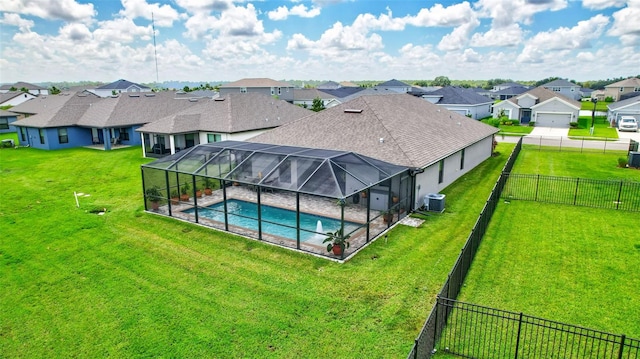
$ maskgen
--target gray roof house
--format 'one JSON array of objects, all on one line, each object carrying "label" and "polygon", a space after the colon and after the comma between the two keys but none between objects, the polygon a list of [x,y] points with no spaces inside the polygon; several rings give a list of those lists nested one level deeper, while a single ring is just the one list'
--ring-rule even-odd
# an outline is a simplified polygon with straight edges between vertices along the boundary
[{"label": "gray roof house", "polygon": [[261,133],[267,130],[293,121],[314,113],[299,106],[293,105],[283,100],[277,100],[269,95],[258,93],[233,93],[213,99],[200,99],[196,101],[192,101],[192,105],[182,111],[151,121],[136,130],[144,135],[143,156],[147,156],[171,154],[186,148],[203,143],[209,143],[230,140],[240,141]]},{"label": "gray roof house", "polygon": [[412,185],[415,193],[414,201],[416,206],[420,207],[424,196],[430,193],[436,193],[489,157],[492,153],[493,137],[497,129],[407,94],[391,94],[389,95],[366,95],[284,125],[249,139],[252,142],[354,152],[393,164],[412,168],[416,174],[415,181]]},{"label": "gray roof house", "polygon": [[13,126],[13,122],[17,121],[19,115],[13,112],[4,110],[0,110],[0,133],[15,133],[17,129]]},{"label": "gray roof house", "polygon": [[474,119],[480,119],[491,116],[491,106],[494,102],[487,97],[480,95],[472,89],[454,86],[448,86],[437,90],[421,94],[421,98],[446,109]]},{"label": "gray roof house", "polygon": [[149,87],[128,81],[128,80],[121,79],[114,82],[98,87],[94,89],[87,89],[87,91],[91,92],[101,97],[108,97],[122,93],[149,92],[153,91]]},{"label": "gray roof house", "polygon": [[527,124],[531,121],[535,121],[536,126],[549,127],[557,127],[568,128],[571,122],[577,122],[581,104],[577,101],[540,86],[530,90],[518,96],[499,102],[493,106],[493,117],[498,118],[502,114],[513,120],[519,120],[521,124]]},{"label": "gray roof house", "polygon": [[565,79],[557,79],[542,85],[542,87],[561,94],[566,97],[575,100],[580,100],[582,96],[580,89],[580,86],[576,84]]},{"label": "gray roof house", "polygon": [[617,123],[621,116],[630,116],[634,117],[640,122],[640,96],[636,96],[627,99],[612,103],[606,106],[608,107],[607,116],[610,123],[615,127],[616,122]]},{"label": "gray roof house", "polygon": [[245,78],[240,80],[219,86],[219,91],[221,96],[231,93],[243,93],[256,92],[274,96],[278,96],[284,99],[291,99],[292,95],[289,93],[293,90],[294,86],[288,83],[267,78]]},{"label": "gray roof house", "polygon": [[37,85],[25,82],[17,82],[13,84],[7,84],[0,86],[0,93],[10,92],[13,87],[17,90],[27,89],[29,93],[35,96],[44,95],[48,95],[49,93],[47,88]]},{"label": "gray roof house", "polygon": [[503,89],[491,92],[488,97],[495,100],[495,99],[500,100],[505,100],[510,98],[521,94],[526,92],[532,88],[528,86],[512,86]]},{"label": "gray roof house", "polygon": [[340,84],[334,81],[328,81],[326,82],[321,84],[316,87],[317,89],[322,90],[334,90],[342,87]]},{"label": "gray roof house", "polygon": [[407,93],[411,91],[412,86],[401,81],[394,79],[387,81],[374,86],[374,88],[381,90],[390,90],[399,93]]},{"label": "gray roof house", "polygon": [[0,93],[0,106],[16,106],[28,100],[35,98],[36,96],[31,93],[27,92],[17,91],[11,91],[7,92]]},{"label": "gray roof house", "polygon": [[312,107],[314,99],[319,98],[323,101],[324,108],[327,108],[335,106],[341,102],[336,97],[324,91],[317,89],[293,89],[291,93],[293,98],[286,98],[287,102],[293,103],[294,105],[298,105],[309,109]]}]

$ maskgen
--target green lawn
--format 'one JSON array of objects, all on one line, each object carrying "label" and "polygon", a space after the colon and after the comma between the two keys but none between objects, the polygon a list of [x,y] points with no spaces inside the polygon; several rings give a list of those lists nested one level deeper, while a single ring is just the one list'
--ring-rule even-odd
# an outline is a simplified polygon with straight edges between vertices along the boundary
[{"label": "green lawn", "polygon": [[592,120],[589,116],[589,118],[580,117],[584,119],[587,127],[585,128],[574,128],[570,129],[568,133],[569,137],[597,137],[598,139],[605,138],[615,139],[619,138],[618,133],[616,129],[611,127],[609,123],[605,117],[596,117],[594,123],[594,130],[593,135],[590,130]]},{"label": "green lawn", "polygon": [[[595,111],[601,111],[605,112],[609,110],[608,109],[607,106],[613,102],[611,102],[600,101],[596,103]],[[590,111],[594,109],[594,105],[593,102],[589,101],[581,101],[581,110],[588,110]]]},{"label": "green lawn", "polygon": [[640,277],[637,272],[640,261],[640,238],[638,234],[638,213],[567,206],[520,201],[499,204],[463,287],[459,300],[527,314],[640,339]]},{"label": "green lawn", "polygon": [[618,157],[627,157],[626,152],[597,153],[588,152],[582,153],[575,152],[541,151],[533,149],[525,145],[519,155],[512,172],[526,174],[536,174],[554,176],[588,178],[602,180],[619,180],[640,181],[640,172],[634,169],[618,167]]},{"label": "green lawn", "polygon": [[[394,358],[406,356],[489,193],[513,145],[499,144],[500,157],[493,157],[445,190],[447,209],[444,214],[428,216],[421,228],[397,226],[386,239],[377,240],[345,265],[143,212],[139,165],[145,163],[139,147],[106,152],[84,149],[45,151],[28,148],[0,150],[0,304],[0,351],[3,357],[283,357],[319,358],[357,357]],[[76,208],[73,191],[87,194],[79,198],[80,208]],[[94,213],[106,209],[104,216]]]}]

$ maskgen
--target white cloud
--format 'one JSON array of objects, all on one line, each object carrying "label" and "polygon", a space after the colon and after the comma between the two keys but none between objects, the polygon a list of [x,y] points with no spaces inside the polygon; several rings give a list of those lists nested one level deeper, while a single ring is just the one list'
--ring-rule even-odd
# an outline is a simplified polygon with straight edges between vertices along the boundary
[{"label": "white cloud", "polygon": [[131,18],[129,19],[143,18],[151,21],[152,15],[156,26],[165,27],[169,27],[173,26],[173,22],[180,19],[180,14],[168,4],[160,5],[158,3],[148,4],[146,0],[121,0],[123,8],[119,13],[122,17]]},{"label": "white cloud", "polygon": [[294,16],[298,16],[304,18],[312,18],[320,15],[321,9],[315,6],[309,9],[303,4],[293,6],[290,10],[285,6],[281,6],[274,10],[267,13],[269,19],[276,21],[283,20],[287,19],[289,15]]},{"label": "white cloud", "polygon": [[341,52],[345,51],[352,52],[362,52],[378,50],[383,48],[382,39],[378,34],[372,34],[368,36],[368,31],[365,29],[355,29],[350,26],[343,26],[339,21],[322,34],[319,40],[315,41],[311,41],[301,34],[294,34],[288,43],[287,50],[307,50],[311,54],[325,57],[342,56]]},{"label": "white cloud", "polygon": [[552,11],[557,11],[567,7],[567,0],[480,0],[473,5],[478,9],[480,16],[492,18],[492,28],[500,28],[508,26],[514,23],[523,23],[529,25],[532,21],[534,15],[541,12]]},{"label": "white cloud", "polygon": [[44,0],[3,0],[0,4],[0,11],[5,12],[9,12],[34,16],[50,20],[61,20],[71,22],[76,22],[91,23],[94,17],[97,13],[94,8],[93,4],[80,4],[74,0],[60,0],[56,1]]},{"label": "white cloud", "polygon": [[368,13],[358,15],[351,27],[357,31],[364,33],[368,32],[370,30],[397,31],[403,30],[405,26],[406,20],[399,18],[393,18],[391,10],[387,7],[387,14],[380,14],[377,18],[373,15]]},{"label": "white cloud", "polygon": [[470,42],[471,46],[478,47],[509,47],[519,45],[523,40],[523,32],[518,24],[512,24],[505,27],[498,29],[493,28],[484,33],[474,33]]},{"label": "white cloud", "polygon": [[4,13],[2,19],[0,19],[0,24],[18,27],[21,32],[31,31],[30,30],[34,25],[34,21],[21,18],[20,15],[13,13]]},{"label": "white cloud", "polygon": [[538,62],[550,56],[561,56],[553,51],[569,50],[589,48],[592,40],[599,38],[603,32],[605,27],[609,22],[609,18],[603,15],[599,14],[588,20],[580,21],[574,28],[567,28],[563,27],[549,32],[540,32],[530,39],[525,46],[517,60],[520,62]]},{"label": "white cloud", "polygon": [[455,28],[452,32],[442,37],[441,41],[438,45],[438,49],[445,51],[449,51],[460,50],[466,46],[473,31],[480,23],[480,21],[474,18],[468,22]]},{"label": "white cloud", "polygon": [[143,40],[149,40],[152,36],[152,32],[151,25],[145,26],[138,26],[130,19],[121,18],[113,20],[105,21],[99,23],[99,28],[93,32],[95,39],[102,43],[130,43],[139,38]]},{"label": "white cloud", "polygon": [[631,0],[626,8],[621,9],[613,14],[614,21],[612,27],[607,33],[607,35],[619,37],[622,44],[629,46],[636,46],[640,45],[640,0]]},{"label": "white cloud", "polygon": [[588,9],[595,10],[600,10],[613,7],[622,7],[626,4],[627,0],[583,0],[582,6]]},{"label": "white cloud", "polygon": [[176,4],[181,7],[192,13],[206,12],[207,13],[213,11],[224,11],[233,6],[233,0],[175,0]]},{"label": "white cloud", "polygon": [[92,33],[86,25],[77,23],[73,23],[63,26],[59,31],[61,39],[62,38],[69,40],[73,42],[82,42],[90,40],[92,37]]},{"label": "white cloud", "polygon": [[476,20],[476,16],[469,3],[466,1],[461,3],[452,5],[445,8],[440,4],[436,4],[429,9],[424,8],[420,10],[416,16],[408,16],[404,18],[406,22],[411,25],[421,27],[452,27],[457,26]]},{"label": "white cloud", "polygon": [[480,63],[482,60],[482,56],[478,53],[472,49],[465,49],[462,55],[461,60],[466,63]]}]

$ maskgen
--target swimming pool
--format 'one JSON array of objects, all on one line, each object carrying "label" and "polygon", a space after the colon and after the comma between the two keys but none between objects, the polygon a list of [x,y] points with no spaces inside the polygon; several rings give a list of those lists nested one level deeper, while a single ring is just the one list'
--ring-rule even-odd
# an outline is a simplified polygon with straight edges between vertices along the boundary
[{"label": "swimming pool", "polygon": [[[262,221],[262,232],[294,240],[297,240],[296,219],[296,212],[281,208],[262,205],[261,217]],[[320,244],[325,237],[317,234],[316,229],[320,233],[333,232],[340,228],[340,220],[327,217],[300,212],[300,238],[301,242]],[[233,199],[227,201],[228,220],[230,225],[246,228],[256,231],[258,230],[257,209],[257,203]],[[222,202],[198,210],[198,217],[224,222],[224,203]],[[358,223],[344,221],[344,233],[348,234],[359,227]],[[196,210],[192,208],[183,212],[193,214]],[[318,220],[321,224],[321,228],[318,228]]]}]

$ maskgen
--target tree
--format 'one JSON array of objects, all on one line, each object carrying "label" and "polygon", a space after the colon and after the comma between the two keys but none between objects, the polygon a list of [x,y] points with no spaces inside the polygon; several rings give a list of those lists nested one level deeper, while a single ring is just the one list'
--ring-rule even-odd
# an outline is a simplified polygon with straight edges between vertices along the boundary
[{"label": "tree", "polygon": [[50,94],[55,95],[60,93],[62,91],[55,86],[52,86],[49,90]]},{"label": "tree", "polygon": [[451,84],[451,82],[449,78],[445,76],[437,76],[431,84],[433,86],[440,86],[444,87],[452,85]]},{"label": "tree", "polygon": [[29,91],[26,87],[22,87],[20,90],[21,92],[28,93]]},{"label": "tree", "polygon": [[183,89],[184,92],[191,92],[191,89],[189,88],[190,87],[185,85]]},{"label": "tree", "polygon": [[8,90],[14,92],[18,90],[15,86],[10,86],[12,87]]},{"label": "tree", "polygon": [[425,80],[417,80],[419,81],[415,81],[414,84],[416,86],[425,87],[429,87],[429,82]]},{"label": "tree", "polygon": [[312,104],[311,110],[315,112],[318,112],[324,109],[325,109],[324,103],[322,99],[319,97],[315,97]]}]

